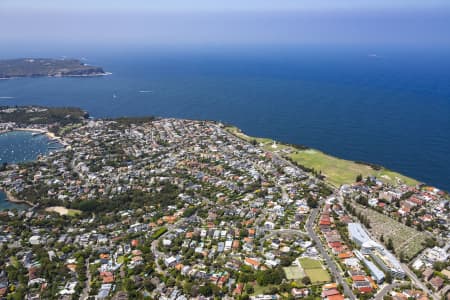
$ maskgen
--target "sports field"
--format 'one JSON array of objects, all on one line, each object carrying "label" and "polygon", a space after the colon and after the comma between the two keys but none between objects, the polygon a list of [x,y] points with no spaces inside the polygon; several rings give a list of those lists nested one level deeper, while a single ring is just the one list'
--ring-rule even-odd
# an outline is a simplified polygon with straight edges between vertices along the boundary
[{"label": "sports field", "polygon": [[315,284],[313,283],[329,282],[331,279],[329,274],[324,268],[322,264],[319,260],[316,260],[308,258],[300,258],[299,260],[300,264],[304,270],[305,274],[310,278],[312,283]]},{"label": "sports field", "polygon": [[283,269],[288,280],[295,280],[302,279],[304,276],[305,278],[305,273],[301,267],[297,266],[291,266],[289,267],[284,267]]}]

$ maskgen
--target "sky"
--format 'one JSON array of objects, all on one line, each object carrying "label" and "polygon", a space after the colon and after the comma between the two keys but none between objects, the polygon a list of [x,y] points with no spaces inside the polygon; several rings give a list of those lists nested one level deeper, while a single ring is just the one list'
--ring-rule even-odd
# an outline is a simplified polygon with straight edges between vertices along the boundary
[{"label": "sky", "polygon": [[66,44],[133,46],[154,45],[196,45],[200,46],[217,45],[310,45],[381,46],[428,47],[450,48],[450,1],[446,0],[289,0],[129,0],[79,0],[75,1],[63,0],[0,0],[0,44],[11,46],[38,43],[48,46]]},{"label": "sky", "polygon": [[449,1],[445,0],[398,0],[394,1],[388,0],[378,0],[374,1],[366,0],[256,0],[189,0],[113,0],[79,0],[75,1],[63,0],[1,0],[0,7],[7,10],[50,11],[87,12],[85,11],[98,12],[112,11],[121,12],[127,11],[132,12],[150,11],[155,12],[182,12],[245,11],[290,11],[294,10],[301,11],[325,11],[348,10],[355,11],[379,9],[384,10],[397,10],[432,8],[450,7]]}]

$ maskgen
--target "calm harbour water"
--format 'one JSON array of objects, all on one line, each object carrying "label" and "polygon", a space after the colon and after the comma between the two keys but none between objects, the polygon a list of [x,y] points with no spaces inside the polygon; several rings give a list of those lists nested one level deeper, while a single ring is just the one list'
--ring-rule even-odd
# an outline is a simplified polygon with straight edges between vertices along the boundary
[{"label": "calm harbour water", "polygon": [[94,53],[86,58],[88,63],[102,66],[113,75],[95,78],[39,78],[6,80],[0,81],[0,96],[15,98],[2,100],[3,104],[14,105],[34,104],[54,106],[78,106],[89,111],[93,117],[146,115],[217,120],[236,125],[250,135],[270,137],[286,142],[306,145],[343,158],[380,164],[409,176],[450,191],[450,54],[433,52],[429,50],[412,52],[405,50],[371,52],[364,50],[323,50],[287,49],[283,50],[219,51],[198,51]]},{"label": "calm harbour water", "polygon": [[[15,163],[35,160],[40,155],[46,154],[50,151],[49,146],[50,139],[44,135],[37,135],[33,136],[32,132],[24,131],[15,131],[1,134],[0,135],[0,164],[5,163]],[[7,202],[5,193],[0,191],[0,209],[24,208],[28,207],[25,205]],[[57,145],[53,144],[50,146],[54,147]]]}]

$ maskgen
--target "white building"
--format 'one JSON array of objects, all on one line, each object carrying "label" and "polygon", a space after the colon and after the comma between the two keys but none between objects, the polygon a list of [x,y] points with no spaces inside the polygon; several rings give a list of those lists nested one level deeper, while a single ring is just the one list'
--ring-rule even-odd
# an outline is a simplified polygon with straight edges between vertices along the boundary
[{"label": "white building", "polygon": [[[390,272],[393,277],[400,278],[404,278],[406,275],[400,263],[394,255],[388,251],[380,244],[371,239],[368,233],[363,228],[360,223],[349,223],[348,226],[349,236],[357,245],[361,247],[361,254],[368,255],[382,268],[384,272]],[[370,268],[366,262],[364,263]]]}]

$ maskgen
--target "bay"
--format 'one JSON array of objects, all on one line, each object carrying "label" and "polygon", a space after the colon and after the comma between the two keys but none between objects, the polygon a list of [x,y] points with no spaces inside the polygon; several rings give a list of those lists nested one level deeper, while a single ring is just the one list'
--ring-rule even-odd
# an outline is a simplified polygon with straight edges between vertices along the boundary
[{"label": "bay", "polygon": [[[49,145],[50,139],[44,135],[33,135],[33,133],[29,131],[12,131],[6,133],[0,134],[0,164],[6,163],[11,164],[35,160],[40,155],[44,155],[50,152]],[[9,202],[4,192],[0,191],[0,210],[13,208],[22,209],[26,208],[27,206],[23,204]],[[59,144],[51,143],[52,148],[60,146]]]}]

